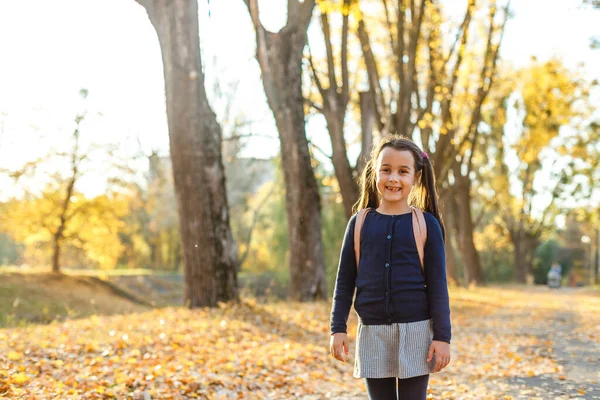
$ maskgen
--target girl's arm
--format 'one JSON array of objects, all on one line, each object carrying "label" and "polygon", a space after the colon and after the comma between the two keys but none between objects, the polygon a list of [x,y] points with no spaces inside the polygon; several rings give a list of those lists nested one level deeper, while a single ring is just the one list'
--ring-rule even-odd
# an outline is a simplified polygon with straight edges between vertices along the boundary
[{"label": "girl's arm", "polygon": [[350,310],[353,300],[357,270],[354,248],[354,229],[356,218],[356,213],[349,221],[347,226],[342,245],[335,286],[330,321],[331,334],[340,332],[347,333],[347,322]]},{"label": "girl's arm", "polygon": [[434,341],[442,341],[450,344],[451,336],[450,311],[448,289],[446,274],[445,251],[444,243],[441,229],[439,223],[435,217],[429,213],[425,213],[425,217],[427,229],[427,238],[424,251],[424,263],[425,275],[429,304],[430,314],[433,321]]}]

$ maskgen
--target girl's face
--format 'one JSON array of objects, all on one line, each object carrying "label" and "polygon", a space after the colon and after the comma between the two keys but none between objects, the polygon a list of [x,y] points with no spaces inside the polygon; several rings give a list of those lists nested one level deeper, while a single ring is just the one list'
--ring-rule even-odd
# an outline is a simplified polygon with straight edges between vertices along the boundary
[{"label": "girl's face", "polygon": [[407,150],[397,150],[391,147],[386,147],[380,152],[376,166],[376,186],[381,198],[381,203],[390,203],[387,205],[397,205],[403,202],[408,204],[408,197],[414,183],[416,174],[415,167],[415,161],[411,152]]}]

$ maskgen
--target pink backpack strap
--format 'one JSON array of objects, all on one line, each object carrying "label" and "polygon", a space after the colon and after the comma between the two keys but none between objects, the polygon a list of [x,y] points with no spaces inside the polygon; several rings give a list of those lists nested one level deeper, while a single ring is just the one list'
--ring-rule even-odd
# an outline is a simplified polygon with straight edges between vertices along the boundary
[{"label": "pink backpack strap", "polygon": [[355,223],[354,238],[354,246],[356,259],[357,270],[360,258],[360,243],[361,231],[367,214],[372,208],[366,208],[360,210],[357,215]]},{"label": "pink backpack strap", "polygon": [[427,229],[426,224],[423,212],[420,208],[412,207],[412,213],[413,231],[417,248],[418,253],[423,273],[424,273],[424,249],[427,236]]}]

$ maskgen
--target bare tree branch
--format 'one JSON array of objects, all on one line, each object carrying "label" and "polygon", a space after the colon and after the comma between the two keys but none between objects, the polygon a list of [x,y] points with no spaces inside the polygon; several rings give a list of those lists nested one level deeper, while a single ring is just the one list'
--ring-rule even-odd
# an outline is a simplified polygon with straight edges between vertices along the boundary
[{"label": "bare tree branch", "polygon": [[342,25],[341,59],[342,77],[342,96],[343,104],[347,104],[349,100],[349,82],[348,59],[348,45],[349,23],[349,15],[351,0],[344,0],[343,20]]},{"label": "bare tree branch", "polygon": [[266,70],[270,70],[268,61],[267,50],[266,37],[267,33],[265,29],[260,20],[259,11],[258,0],[244,0],[248,8],[253,24],[255,28],[256,35],[257,49],[257,58],[261,66]]},{"label": "bare tree branch", "polygon": [[[438,85],[438,77],[435,70],[436,58],[436,53],[433,44],[434,40],[439,39],[439,32],[436,24],[432,24],[427,41],[429,61],[429,66],[428,73],[429,73],[427,89],[426,102],[425,107],[419,106],[420,110],[417,122],[424,117],[425,113],[432,114],[433,112],[433,104],[435,97],[435,89]],[[432,127],[429,125],[422,129],[421,130],[421,141],[426,152],[430,152],[429,142],[432,131]]]},{"label": "bare tree branch", "polygon": [[370,87],[374,95],[375,109],[379,131],[383,133],[385,126],[389,124],[389,112],[385,109],[387,108],[381,87],[377,65],[371,48],[368,34],[365,27],[364,20],[360,20],[359,23],[357,32],[360,40],[367,71]]},{"label": "bare tree branch", "polygon": [[246,239],[245,244],[245,251],[238,260],[238,265],[242,266],[249,253],[252,236],[254,229],[258,221],[261,210],[273,193],[277,185],[272,185],[268,193],[266,193],[262,200],[258,203],[257,207],[253,210],[252,217],[252,222],[249,228]]},{"label": "bare tree branch", "polygon": [[[404,92],[406,89],[405,84],[405,62],[404,58],[405,50],[405,43],[404,38],[405,34],[404,30],[405,16],[405,0],[399,0],[398,3],[397,36],[397,47],[398,51],[395,56],[397,66],[396,70],[399,88],[396,107],[396,124],[399,129],[402,118],[402,115],[405,109],[404,102],[405,96]],[[412,14],[410,18],[414,18],[414,14]],[[412,1],[414,0],[407,0]]]},{"label": "bare tree branch", "polygon": [[504,32],[505,26],[509,13],[510,2],[508,2],[504,10],[505,14],[502,24],[498,29],[500,29],[500,40],[496,46],[493,45],[493,37],[496,31],[494,20],[495,20],[496,7],[492,7],[490,11],[489,21],[490,25],[486,47],[486,51],[484,59],[484,65],[481,74],[481,82],[478,91],[478,97],[476,105],[471,116],[471,122],[466,137],[473,136],[471,139],[471,150],[467,162],[467,175],[472,169],[472,163],[473,157],[476,151],[478,133],[479,129],[477,127],[481,119],[481,108],[491,89],[496,71],[496,67],[500,46]]},{"label": "bare tree branch", "polygon": [[409,58],[406,73],[404,77],[404,81],[399,83],[405,87],[401,91],[404,96],[401,104],[404,108],[399,115],[397,128],[399,132],[408,132],[407,128],[410,120],[411,99],[415,88],[414,83],[416,80],[416,62],[418,47],[420,41],[421,29],[425,8],[426,4],[428,0],[421,0],[421,3],[418,15],[415,14],[414,0],[411,0],[411,29],[409,32],[409,48],[407,54]]},{"label": "bare tree branch", "polygon": [[[459,33],[461,36],[461,43],[458,51],[457,58],[451,73],[451,80],[442,102],[441,109],[441,123],[445,125],[452,122],[452,116],[451,111],[452,101],[460,67],[462,63],[465,49],[468,39],[469,28],[471,19],[471,12],[477,2],[474,0],[469,0],[465,14]],[[437,145],[435,157],[438,165],[442,164],[446,160],[453,158],[455,149],[452,143],[457,129],[454,126],[447,134],[440,137]]]},{"label": "bare tree branch", "polygon": [[338,86],[335,72],[335,68],[331,36],[329,21],[327,13],[321,13],[321,23],[323,32],[323,36],[325,43],[328,68],[329,88],[337,88]]},{"label": "bare tree branch", "polygon": [[323,107],[320,105],[309,99],[305,99],[306,104],[318,111],[319,113],[323,113]]},{"label": "bare tree branch", "polygon": [[279,137],[275,136],[268,135],[262,134],[255,134],[251,133],[249,134],[241,134],[229,136],[225,138],[223,138],[223,141],[232,141],[244,138],[255,137],[259,137],[271,139],[279,139]]},{"label": "bare tree branch", "polygon": [[[393,27],[392,22],[390,18],[390,13],[388,7],[387,0],[382,0],[383,5],[385,13],[387,28],[389,35],[390,42],[390,46],[392,50],[392,54],[397,55],[398,53],[397,45],[393,35]],[[394,66],[396,59],[395,61],[393,57],[390,61],[393,67],[393,64]]]},{"label": "bare tree branch", "polygon": [[311,75],[323,99],[325,99],[326,95],[325,89],[324,89],[322,84],[318,76],[318,74],[313,62],[311,47],[307,37],[307,39],[308,56],[307,56],[312,73]]},{"label": "bare tree branch", "polygon": [[309,145],[311,146],[319,152],[324,156],[330,160],[333,160],[333,156],[332,156],[328,154],[324,151],[311,140],[309,140]]}]

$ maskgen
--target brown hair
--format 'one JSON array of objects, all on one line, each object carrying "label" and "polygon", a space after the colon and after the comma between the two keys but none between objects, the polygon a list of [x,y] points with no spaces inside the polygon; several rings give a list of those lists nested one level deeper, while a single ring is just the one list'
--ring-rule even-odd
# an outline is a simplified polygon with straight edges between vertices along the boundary
[{"label": "brown hair", "polygon": [[410,151],[415,161],[415,183],[409,196],[409,205],[414,206],[432,214],[438,221],[440,225],[444,239],[445,239],[445,228],[440,213],[438,205],[438,197],[435,182],[435,177],[433,167],[430,159],[413,141],[405,137],[394,135],[387,135],[381,139],[378,145],[374,147],[371,153],[371,157],[364,168],[360,181],[361,193],[359,200],[353,205],[354,213],[364,208],[377,208],[379,205],[379,195],[376,188],[376,176],[375,169],[378,157],[384,148],[389,147],[401,151]]}]

